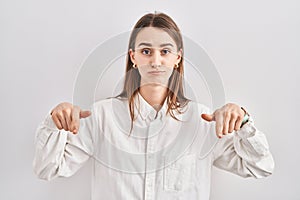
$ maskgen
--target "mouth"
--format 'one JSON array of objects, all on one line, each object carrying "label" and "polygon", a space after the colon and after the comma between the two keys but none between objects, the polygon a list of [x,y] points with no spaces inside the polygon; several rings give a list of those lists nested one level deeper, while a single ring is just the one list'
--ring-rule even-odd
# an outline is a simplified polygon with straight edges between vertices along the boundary
[{"label": "mouth", "polygon": [[159,71],[155,70],[157,71],[151,71],[147,73],[154,75],[158,75],[164,73],[166,71]]}]

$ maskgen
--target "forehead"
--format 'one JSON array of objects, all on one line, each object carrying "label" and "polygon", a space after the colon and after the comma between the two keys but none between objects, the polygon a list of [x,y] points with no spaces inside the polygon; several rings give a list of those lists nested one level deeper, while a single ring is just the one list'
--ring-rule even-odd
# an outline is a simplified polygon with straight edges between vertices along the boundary
[{"label": "forehead", "polygon": [[162,44],[169,43],[173,44],[174,47],[176,47],[176,44],[172,37],[165,31],[163,29],[152,27],[144,27],[146,28],[142,28],[142,30],[137,34],[135,46],[137,46],[141,43],[149,43],[153,45],[151,46],[155,46],[157,47],[161,45]]}]

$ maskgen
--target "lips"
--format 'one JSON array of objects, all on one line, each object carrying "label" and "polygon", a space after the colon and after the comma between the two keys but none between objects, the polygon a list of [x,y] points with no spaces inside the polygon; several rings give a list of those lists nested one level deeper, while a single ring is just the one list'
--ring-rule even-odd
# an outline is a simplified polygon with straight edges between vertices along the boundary
[{"label": "lips", "polygon": [[158,75],[164,73],[166,71],[151,71],[147,73],[154,75]]}]

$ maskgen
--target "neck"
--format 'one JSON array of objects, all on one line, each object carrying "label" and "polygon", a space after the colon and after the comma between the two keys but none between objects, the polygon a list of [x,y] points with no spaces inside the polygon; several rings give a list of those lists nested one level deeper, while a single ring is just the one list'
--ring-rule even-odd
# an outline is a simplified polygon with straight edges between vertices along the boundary
[{"label": "neck", "polygon": [[167,88],[161,85],[145,85],[141,87],[140,87],[139,91],[142,96],[152,107],[158,111],[162,106],[164,102],[167,95]]}]

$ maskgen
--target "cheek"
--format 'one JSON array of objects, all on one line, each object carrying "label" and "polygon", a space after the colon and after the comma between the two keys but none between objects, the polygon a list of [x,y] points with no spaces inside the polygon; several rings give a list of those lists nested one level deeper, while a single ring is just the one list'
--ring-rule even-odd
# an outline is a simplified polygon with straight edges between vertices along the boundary
[{"label": "cheek", "polygon": [[170,78],[173,72],[173,68],[170,67],[170,69],[169,67],[167,71],[166,69],[167,75],[167,77]]},{"label": "cheek", "polygon": [[168,66],[168,67],[173,69],[175,67],[176,59],[174,59],[173,57],[165,60],[165,65]]},{"label": "cheek", "polygon": [[149,59],[145,56],[137,56],[135,59],[137,64],[140,65],[147,65],[149,61]]},{"label": "cheek", "polygon": [[138,67],[138,71],[141,76],[144,77],[146,74],[147,73],[145,67],[140,67],[142,66]]}]

